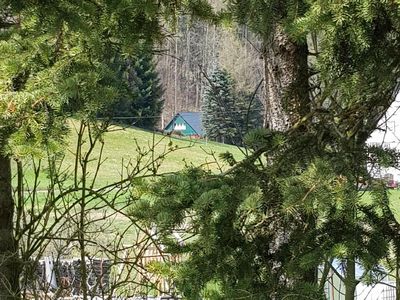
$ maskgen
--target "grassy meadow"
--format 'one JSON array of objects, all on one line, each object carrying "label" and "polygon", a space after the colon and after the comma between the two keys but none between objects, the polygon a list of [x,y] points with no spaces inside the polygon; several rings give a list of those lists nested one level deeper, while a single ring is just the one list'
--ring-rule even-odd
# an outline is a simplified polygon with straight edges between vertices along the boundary
[{"label": "grassy meadow", "polygon": [[[219,168],[226,169],[227,167],[219,157],[221,153],[230,152],[238,160],[243,159],[245,155],[239,147],[198,139],[193,139],[164,135],[147,131],[142,129],[112,125],[104,135],[104,145],[101,155],[101,166],[97,169],[100,153],[101,146],[99,142],[94,149],[88,167],[89,178],[93,178],[97,170],[98,174],[96,178],[95,187],[100,187],[117,181],[126,174],[126,170],[138,165],[142,170],[140,174],[151,174],[152,160],[162,157],[156,174],[160,174],[179,171],[187,165],[201,166],[216,172]],[[74,167],[79,125],[78,121],[71,119],[68,123],[69,127],[65,150],[60,169],[68,172],[71,177]],[[400,190],[392,189],[390,193],[391,206],[396,216],[400,216]],[[25,178],[29,189],[34,179],[34,173],[32,169],[32,161],[27,160],[25,164]],[[39,177],[39,189],[46,190],[49,183],[44,167]],[[371,201],[369,192],[364,192],[363,198],[367,203]],[[83,152],[87,151],[88,138],[85,134]],[[42,164],[46,166],[45,160]],[[71,183],[72,179],[66,181]]]},{"label": "grassy meadow", "polygon": [[[242,159],[244,155],[238,147],[203,140],[173,137],[138,129],[112,125],[103,137],[103,148],[101,143],[97,143],[90,156],[88,167],[88,187],[92,182],[95,174],[97,173],[94,188],[97,189],[118,181],[127,174],[127,169],[131,170],[137,166],[140,170],[139,175],[151,175],[153,166],[151,162],[155,160],[160,163],[156,174],[169,173],[179,171],[187,165],[202,166],[207,169],[217,172],[219,168],[226,169],[227,167],[218,156],[222,153],[229,152],[238,160]],[[126,214],[129,210],[129,193],[116,195],[121,191],[117,189],[106,192],[110,200],[115,197],[116,201],[112,209],[101,200],[92,196],[85,200],[86,204],[85,221],[87,225],[88,236],[92,240],[104,245],[116,243],[120,236],[122,244],[135,244],[140,236],[137,229]],[[33,166],[38,164],[39,160],[36,157],[35,161],[27,159],[23,160],[26,197],[25,205],[27,211],[39,212],[46,207],[47,202],[49,181],[47,169],[48,162],[43,159],[42,163],[42,169],[39,175],[38,193],[34,196],[28,196],[28,190],[31,190],[35,178]],[[77,149],[79,125],[78,121],[70,120],[68,123],[69,129],[62,158],[57,161],[61,171],[67,175],[65,181],[67,190],[69,185],[73,183],[73,179]],[[63,237],[75,232],[80,211],[79,205],[75,206],[57,227],[63,228],[58,231]],[[72,191],[70,195],[57,202],[57,206],[61,212],[80,197],[82,191]],[[87,132],[83,136],[82,154],[88,153],[90,141]],[[54,240],[43,255],[49,255],[56,248]],[[53,222],[55,215],[48,215],[50,222],[42,225],[45,229]],[[78,250],[74,249],[68,256],[78,256]],[[60,192],[56,186],[55,193],[57,196]],[[14,178],[14,187],[18,179]],[[14,164],[14,174],[17,169]]]},{"label": "grassy meadow", "polygon": [[391,209],[399,222],[400,222],[400,190],[391,190],[390,193],[390,199]]},{"label": "grassy meadow", "polygon": [[[151,161],[163,156],[158,170],[159,174],[179,171],[186,165],[202,166],[213,171],[227,168],[219,157],[220,153],[229,152],[238,160],[243,159],[244,155],[239,147],[201,140],[192,140],[185,138],[179,138],[146,131],[134,128],[129,128],[113,125],[108,132],[104,134],[104,146],[101,152],[101,143],[97,144],[93,151],[90,162],[88,166],[89,178],[93,177],[96,172],[100,155],[101,154],[101,163],[96,180],[95,187],[98,188],[117,181],[126,173],[125,169],[131,160],[131,169],[139,161],[139,166],[143,169],[140,174],[153,173],[147,169],[152,167]],[[120,212],[109,209],[108,205],[103,205],[99,199],[93,199],[87,204],[90,209],[86,214],[86,222],[90,225],[87,232],[92,232],[90,239],[102,245],[110,245],[110,249],[119,238],[122,245],[134,245],[143,234],[138,234],[138,229],[125,213],[129,212],[130,205],[126,201],[128,195],[123,195],[118,199],[120,203],[114,206],[122,210]],[[78,136],[77,132],[79,123],[70,119],[64,159],[60,162],[62,170],[68,170],[70,177],[74,168]],[[67,235],[68,231],[75,232],[76,223],[74,223],[79,217],[79,210],[77,206],[59,226],[63,227],[61,233]],[[39,199],[37,208],[39,211],[45,201],[47,187],[49,183],[46,172],[42,172],[39,177],[39,188],[44,192],[38,194]],[[393,211],[400,221],[400,190],[390,190],[390,198]],[[32,161],[25,161],[25,178],[28,184],[32,184],[34,177],[32,167]],[[83,154],[88,150],[87,145],[89,141],[86,133],[84,140]],[[370,195],[368,191],[363,194],[363,200],[367,202],[371,201]],[[56,246],[51,246],[42,254],[50,255]],[[75,256],[79,254],[76,247],[67,256]],[[66,181],[72,184],[72,177]],[[95,244],[89,248],[97,249]],[[114,192],[110,191],[112,197]],[[42,162],[45,167],[46,162]]]},{"label": "grassy meadow", "polygon": [[[89,178],[94,176],[97,170],[96,186],[100,187],[119,180],[122,175],[126,175],[127,169],[131,170],[137,165],[141,170],[140,174],[151,173],[154,166],[151,161],[156,160],[159,165],[157,169],[157,174],[179,171],[187,165],[200,166],[215,171],[221,168],[227,168],[219,157],[220,153],[229,152],[238,160],[245,156],[238,147],[198,139],[194,139],[173,137],[138,129],[113,125],[104,136],[104,145],[101,153],[101,144],[98,143],[91,154],[88,169]],[[69,124],[69,130],[64,157],[61,163],[61,169],[72,175],[74,167],[79,125],[78,121],[70,120]],[[34,177],[32,166],[33,161],[25,161],[25,178],[28,184],[32,184]],[[48,185],[47,175],[44,171],[40,176],[39,189],[45,189]],[[87,152],[89,141],[88,136],[84,135],[83,153]],[[97,171],[99,159],[101,164]],[[42,163],[46,165],[47,161]]]}]

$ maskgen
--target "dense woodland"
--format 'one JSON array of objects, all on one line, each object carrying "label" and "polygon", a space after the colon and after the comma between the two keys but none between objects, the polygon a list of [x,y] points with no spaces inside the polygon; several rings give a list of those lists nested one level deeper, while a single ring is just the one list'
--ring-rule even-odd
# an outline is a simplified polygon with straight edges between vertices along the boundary
[{"label": "dense woodland", "polygon": [[[261,57],[261,44],[257,38],[247,27],[236,24],[232,24],[228,27],[213,25],[206,21],[192,20],[187,16],[178,18],[177,30],[161,44],[158,57],[158,67],[164,90],[165,105],[164,106],[163,117],[166,123],[179,111],[201,111],[202,101],[206,88],[209,84],[206,77],[218,68],[225,69],[232,75],[238,89],[248,92],[254,92],[263,76],[263,63]],[[264,95],[260,89],[259,96]]]},{"label": "dense woodland", "polygon": [[[383,181],[371,176],[372,170],[383,167],[399,167],[399,151],[365,143],[400,91],[400,1],[229,0],[223,3],[206,1],[132,0],[44,1],[0,0],[0,299],[63,299],[76,293],[85,300],[97,296],[103,299],[126,298],[161,294],[184,299],[253,299],[258,300],[329,299],[326,289],[329,274],[334,273],[344,286],[343,299],[354,300],[358,284],[377,284],[388,275],[395,279],[389,285],[400,300],[400,223],[393,206],[398,204]],[[112,175],[105,162],[115,159],[113,153],[105,153],[106,136],[116,130],[124,132],[125,128],[113,126],[115,110],[126,104],[137,114],[149,115],[149,108],[161,109],[160,84],[164,87],[164,119],[179,111],[207,109],[210,117],[214,107],[225,109],[239,99],[260,99],[263,109],[263,125],[240,134],[241,157],[229,150],[218,157],[213,150],[205,151],[210,158],[200,165],[185,161],[186,167],[176,172],[160,172],[168,157],[181,149],[171,136],[152,135],[145,144],[134,140],[123,148],[128,156],[116,163],[119,175]],[[54,278],[44,280],[38,269],[46,255],[54,258]],[[237,139],[232,129],[216,133],[216,140],[222,135]],[[155,76],[152,55],[157,57],[159,77]],[[71,151],[66,145],[71,132],[75,137]],[[108,172],[109,180],[99,182],[99,174]],[[233,115],[218,115],[226,121],[233,122]],[[77,259],[69,264],[63,262],[72,257]],[[235,114],[236,120],[244,120],[243,116]]]}]

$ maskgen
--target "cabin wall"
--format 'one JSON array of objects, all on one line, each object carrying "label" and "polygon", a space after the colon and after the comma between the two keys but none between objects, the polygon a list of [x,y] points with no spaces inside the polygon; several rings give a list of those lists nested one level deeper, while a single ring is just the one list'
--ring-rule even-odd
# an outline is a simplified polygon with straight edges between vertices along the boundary
[{"label": "cabin wall", "polygon": [[184,136],[191,136],[198,135],[198,133],[194,131],[192,127],[180,116],[176,117],[175,117],[173,121],[166,127],[165,131],[169,132],[173,131],[175,132],[179,132]]}]

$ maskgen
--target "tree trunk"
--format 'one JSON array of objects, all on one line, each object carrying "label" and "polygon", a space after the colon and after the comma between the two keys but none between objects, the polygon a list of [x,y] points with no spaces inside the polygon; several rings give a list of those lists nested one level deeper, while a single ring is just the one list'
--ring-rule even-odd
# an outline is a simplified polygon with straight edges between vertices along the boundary
[{"label": "tree trunk", "polygon": [[358,282],[356,279],[356,267],[354,259],[349,259],[347,260],[346,267],[346,271],[344,283],[345,285],[345,300],[354,300],[355,298],[355,293]]},{"label": "tree trunk", "polygon": [[[265,98],[266,104],[265,108],[266,126],[272,130],[285,132],[305,115],[309,112],[310,108],[309,85],[308,52],[307,43],[294,42],[279,24],[275,24],[269,38],[263,41],[264,76],[265,82]],[[317,285],[318,279],[317,266],[303,273],[301,281]],[[307,222],[307,231],[315,226],[316,221],[313,216],[303,217]],[[286,238],[289,238],[291,228],[285,224],[279,224],[277,228],[285,228],[285,232]],[[274,248],[279,248],[282,241],[281,233],[277,232]]]},{"label": "tree trunk", "polygon": [[264,42],[264,50],[263,52],[264,64],[266,111],[267,124],[270,129],[281,131],[285,131],[298,121],[302,115],[307,112],[309,100],[308,89],[308,64],[307,59],[308,51],[306,43],[302,44],[293,42],[283,30],[281,26],[277,24],[274,28],[270,38]]},{"label": "tree trunk", "polygon": [[9,300],[19,298],[19,286],[20,266],[18,256],[17,243],[15,239],[13,227],[14,202],[12,197],[11,174],[11,167],[10,158],[6,156],[0,155],[0,299]]}]

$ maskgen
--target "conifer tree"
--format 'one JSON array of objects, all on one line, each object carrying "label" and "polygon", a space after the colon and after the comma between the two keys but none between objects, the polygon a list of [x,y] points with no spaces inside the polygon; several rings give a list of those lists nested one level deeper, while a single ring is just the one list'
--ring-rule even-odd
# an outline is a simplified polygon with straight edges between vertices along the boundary
[{"label": "conifer tree", "polygon": [[264,108],[256,92],[251,93],[243,91],[237,91],[236,94],[236,123],[238,128],[238,132],[236,137],[237,145],[243,145],[245,136],[251,131],[255,129],[263,127],[263,114]]},{"label": "conifer tree", "polygon": [[[340,3],[325,1],[283,1],[229,0],[229,11],[236,20],[249,26],[263,41],[262,54],[265,66],[268,129],[250,133],[246,141],[252,152],[244,161],[238,163],[229,155],[225,156],[228,162],[235,166],[224,174],[229,176],[224,182],[210,174],[203,174],[194,179],[191,174],[183,180],[182,189],[174,190],[168,189],[171,184],[162,185],[146,208],[163,206],[163,213],[158,216],[158,225],[164,229],[166,244],[172,228],[181,228],[187,216],[191,221],[188,232],[196,236],[184,247],[174,244],[170,249],[191,254],[190,259],[178,266],[175,273],[178,281],[191,277],[196,286],[183,282],[182,289],[189,297],[196,298],[210,285],[217,286],[219,298],[232,298],[231,291],[240,292],[239,297],[258,299],[322,299],[326,276],[318,277],[316,271],[319,264],[326,264],[328,271],[333,269],[329,262],[336,257],[344,263],[345,300],[353,300],[358,282],[355,271],[357,261],[370,272],[388,252],[389,230],[380,230],[378,218],[374,219],[368,211],[380,212],[385,197],[378,197],[372,208],[363,208],[363,199],[358,190],[360,180],[372,182],[366,166],[372,162],[380,161],[378,152],[365,145],[367,139],[399,92],[400,64],[399,4],[372,0],[363,2],[347,1]],[[193,183],[194,194],[186,195],[187,180]],[[174,207],[173,212],[165,205],[172,196]],[[245,194],[255,186],[259,187],[259,194]],[[237,254],[248,255],[244,262],[238,258]],[[196,184],[211,184],[196,190]],[[244,181],[250,178],[247,188]]]},{"label": "conifer tree", "polygon": [[133,0],[120,2],[112,1],[40,1],[0,0],[0,166],[1,172],[0,181],[0,298],[8,300],[19,299],[19,283],[22,264],[27,263],[19,258],[18,243],[14,230],[14,200],[13,196],[11,160],[18,158],[19,162],[31,154],[40,154],[50,149],[59,148],[66,132],[65,127],[66,117],[73,114],[77,117],[92,120],[123,92],[115,80],[116,72],[110,66],[109,61],[116,52],[134,56],[144,41],[152,41],[161,39],[164,33],[163,26],[174,19],[177,9],[202,12],[207,5],[200,5],[195,1],[176,2],[164,1],[141,1]]},{"label": "conifer tree", "polygon": [[211,75],[209,79],[209,84],[205,92],[202,111],[203,111],[202,121],[207,135],[211,140],[237,145],[242,145],[245,134],[251,130],[262,126],[262,105],[256,94],[251,94],[241,91],[236,91],[234,83],[231,77],[227,71],[222,69],[216,69]]},{"label": "conifer tree", "polygon": [[235,123],[236,111],[233,81],[226,70],[216,69],[211,75],[209,79],[209,85],[205,92],[202,111],[203,115],[202,120],[206,135],[209,139],[225,143],[234,143],[238,130]]},{"label": "conifer tree", "polygon": [[135,126],[152,129],[156,126],[163,108],[162,92],[162,88],[158,74],[156,70],[153,55],[150,53],[144,53],[136,60],[134,65],[135,75],[134,81],[135,87],[134,100],[132,109],[139,118],[135,124]]},{"label": "conifer tree", "polygon": [[[143,128],[153,130],[157,124],[163,107],[162,93],[163,94],[162,88],[152,53],[148,50],[141,50],[134,58],[125,60],[119,63],[121,84],[125,86],[126,91],[119,100],[118,100],[108,109],[111,110],[105,114],[111,117],[115,117],[121,122]],[[123,119],[118,119],[120,116]]]}]

